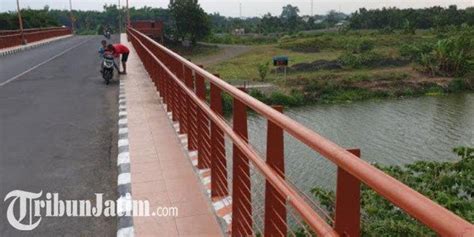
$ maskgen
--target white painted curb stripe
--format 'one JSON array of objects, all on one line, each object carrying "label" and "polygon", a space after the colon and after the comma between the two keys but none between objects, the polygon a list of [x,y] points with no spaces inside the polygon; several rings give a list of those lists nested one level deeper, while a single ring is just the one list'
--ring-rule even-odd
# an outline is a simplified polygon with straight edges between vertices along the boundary
[{"label": "white painted curb stripe", "polygon": [[202,179],[202,183],[205,185],[209,184],[211,181],[211,177],[206,177]]},{"label": "white painted curb stripe", "polygon": [[129,145],[129,143],[128,139],[120,139],[118,142],[118,147],[127,146]]},{"label": "white painted curb stripe", "polygon": [[130,237],[134,236],[134,228],[132,227],[126,227],[128,228],[123,228],[119,229],[117,233],[117,237]]},{"label": "white painted curb stripe", "polygon": [[123,164],[127,164],[131,162],[130,161],[129,152],[123,152],[119,154],[118,157],[117,165],[119,166]]},{"label": "white painted curb stripe", "polygon": [[129,173],[121,173],[120,175],[119,173],[118,180],[118,185],[130,184],[131,182],[131,174]]},{"label": "white painted curb stripe", "polygon": [[128,132],[128,128],[120,128],[119,130],[119,134],[127,134]]}]

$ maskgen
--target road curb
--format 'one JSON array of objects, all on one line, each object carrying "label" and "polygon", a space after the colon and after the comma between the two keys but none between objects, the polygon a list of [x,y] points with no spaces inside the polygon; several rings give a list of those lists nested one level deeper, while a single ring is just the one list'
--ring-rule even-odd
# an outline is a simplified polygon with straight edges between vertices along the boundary
[{"label": "road curb", "polygon": [[[117,237],[134,237],[133,218],[131,214],[132,210],[132,200],[130,161],[128,133],[128,124],[126,104],[125,84],[120,79],[119,100],[118,127],[118,149],[117,166],[118,170],[117,185],[117,189],[119,197],[118,200],[118,210]],[[131,215],[123,215],[128,212]]]},{"label": "road curb", "polygon": [[31,49],[41,46],[46,45],[50,43],[55,42],[69,38],[73,36],[74,35],[67,35],[69,36],[62,37],[38,43],[34,43],[20,47],[0,52],[0,57],[16,54],[16,53]]}]

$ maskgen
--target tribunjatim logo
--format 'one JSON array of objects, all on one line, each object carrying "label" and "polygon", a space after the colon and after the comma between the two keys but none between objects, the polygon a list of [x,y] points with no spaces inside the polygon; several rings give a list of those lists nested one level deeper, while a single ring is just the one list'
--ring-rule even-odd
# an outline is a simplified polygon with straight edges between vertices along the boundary
[{"label": "tribunjatim logo", "polygon": [[104,200],[104,195],[101,193],[95,193],[95,205],[93,206],[91,200],[61,200],[58,193],[46,193],[43,197],[43,190],[37,193],[19,190],[15,190],[8,193],[4,199],[5,203],[9,202],[6,212],[7,219],[10,225],[18,230],[25,231],[30,231],[38,227],[44,217],[96,217],[103,216],[107,217],[124,216],[144,216],[142,217],[155,216],[161,217],[170,216],[178,216],[178,207],[157,207],[155,211],[150,212],[150,203],[146,200],[132,200],[130,194],[117,200]]}]

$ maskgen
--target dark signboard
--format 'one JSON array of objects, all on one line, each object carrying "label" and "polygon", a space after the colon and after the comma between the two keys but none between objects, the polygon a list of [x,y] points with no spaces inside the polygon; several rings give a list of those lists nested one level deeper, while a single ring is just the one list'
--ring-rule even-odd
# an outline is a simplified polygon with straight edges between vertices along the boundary
[{"label": "dark signboard", "polygon": [[273,57],[273,65],[276,66],[288,66],[288,56],[277,56]]}]

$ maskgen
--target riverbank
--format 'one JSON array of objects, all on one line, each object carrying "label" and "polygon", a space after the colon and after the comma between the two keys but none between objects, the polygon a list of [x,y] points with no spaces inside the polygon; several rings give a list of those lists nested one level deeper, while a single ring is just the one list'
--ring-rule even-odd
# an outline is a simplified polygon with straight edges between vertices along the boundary
[{"label": "riverbank", "polygon": [[[377,165],[379,169],[414,189],[463,218],[469,222],[474,222],[474,210],[472,200],[471,201],[474,188],[474,179],[472,171],[474,168],[474,148],[464,147],[453,148],[453,152],[459,156],[459,160],[455,162],[437,162],[419,161],[402,166],[395,165],[391,166],[385,166]],[[362,235],[373,236],[437,236],[437,234],[418,222],[408,215],[402,210],[380,196],[365,185],[362,185],[361,192],[361,212],[363,213],[362,224]],[[322,188],[314,188],[310,191],[331,216],[334,216],[335,204],[335,193]]]},{"label": "riverbank", "polygon": [[[233,84],[262,83],[274,85],[271,90],[252,89],[248,92],[258,99],[268,104],[281,104],[289,107],[322,103],[342,103],[375,98],[390,98],[429,95],[437,95],[474,90],[474,68],[472,40],[461,40],[461,38],[474,35],[471,30],[460,30],[441,34],[428,31],[422,31],[412,34],[392,33],[388,34],[366,31],[320,33],[313,35],[282,36],[277,44],[255,45],[246,53],[215,64],[206,68],[211,72],[219,74],[223,79]],[[272,56],[283,55],[290,57],[286,77],[283,70],[272,66]],[[440,48],[444,43],[446,48],[462,52],[462,60],[451,62],[450,56],[441,54],[445,49]],[[429,63],[423,62],[429,56]]]}]

